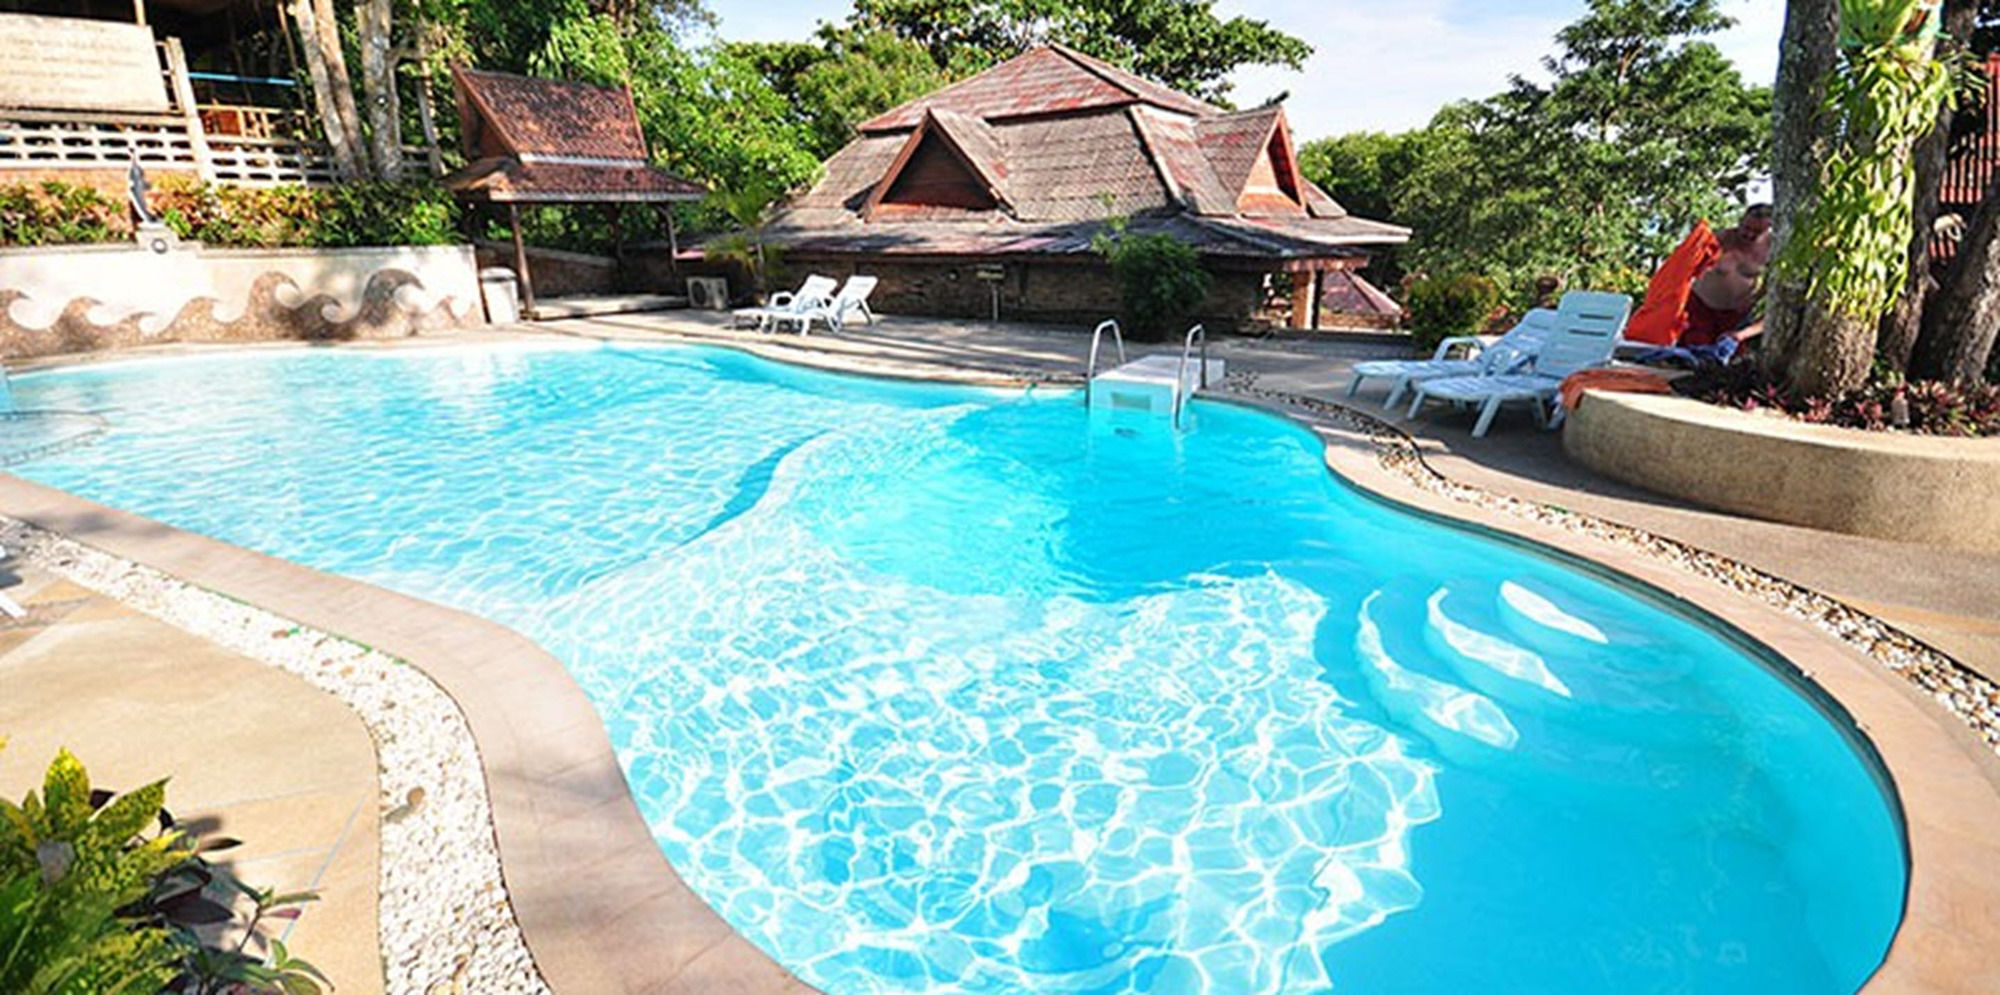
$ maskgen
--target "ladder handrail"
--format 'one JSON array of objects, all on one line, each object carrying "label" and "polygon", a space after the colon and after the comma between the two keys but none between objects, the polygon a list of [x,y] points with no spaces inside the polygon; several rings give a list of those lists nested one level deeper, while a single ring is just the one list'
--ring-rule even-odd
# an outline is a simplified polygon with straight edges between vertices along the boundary
[{"label": "ladder handrail", "polygon": [[1107,328],[1111,331],[1121,367],[1127,363],[1127,355],[1119,324],[1114,318],[1100,323],[1093,333],[1086,368],[1086,388],[1084,394],[1085,405],[1087,409],[1091,406],[1091,393],[1090,384],[1097,374],[1098,358],[1103,334]]},{"label": "ladder handrail", "polygon": [[1174,391],[1173,424],[1177,429],[1180,425],[1182,411],[1185,405],[1187,390],[1186,367],[1196,341],[1200,341],[1200,355],[1199,384],[1197,389],[1204,390],[1208,387],[1207,376],[1208,346],[1204,325],[1196,324],[1188,331],[1178,367]]}]

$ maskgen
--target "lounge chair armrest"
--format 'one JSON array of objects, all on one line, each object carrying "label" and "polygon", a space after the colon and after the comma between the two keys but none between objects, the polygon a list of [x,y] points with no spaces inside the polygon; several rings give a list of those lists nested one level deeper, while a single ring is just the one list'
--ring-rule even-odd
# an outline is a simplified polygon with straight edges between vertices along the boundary
[{"label": "lounge chair armrest", "polygon": [[1462,346],[1467,348],[1466,358],[1472,358],[1485,348],[1487,342],[1480,336],[1456,336],[1447,338],[1440,342],[1432,357],[1433,361],[1441,361],[1450,358],[1452,349]]},{"label": "lounge chair armrest", "polygon": [[768,301],[766,306],[772,308],[787,308],[791,306],[794,299],[794,293],[790,291],[781,291],[774,294]]}]

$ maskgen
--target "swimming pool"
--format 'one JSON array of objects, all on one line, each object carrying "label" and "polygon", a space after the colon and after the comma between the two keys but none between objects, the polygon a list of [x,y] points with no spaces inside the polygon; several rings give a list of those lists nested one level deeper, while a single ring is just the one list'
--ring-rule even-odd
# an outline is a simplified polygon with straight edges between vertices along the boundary
[{"label": "swimming pool", "polygon": [[1194,433],[1093,428],[1073,392],[978,389],[835,377],[712,348],[596,348],[268,353],[70,369],[18,379],[21,406],[102,411],[112,428],[96,445],[25,465],[24,475],[188,529],[480,613],[528,634],[565,662],[597,706],[656,839],[692,887],[749,938],[826,991],[1106,992],[1749,991],[1850,991],[1880,962],[1900,912],[1905,877],[1898,823],[1873,770],[1834,721],[1725,635],[1585,572],[1375,504],[1328,476],[1313,437],[1278,417],[1200,402]]}]

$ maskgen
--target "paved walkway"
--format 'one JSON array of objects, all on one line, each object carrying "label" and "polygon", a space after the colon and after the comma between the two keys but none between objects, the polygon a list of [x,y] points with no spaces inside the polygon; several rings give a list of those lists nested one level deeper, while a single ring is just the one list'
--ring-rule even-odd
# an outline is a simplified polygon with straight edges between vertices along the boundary
[{"label": "paved walkway", "polygon": [[31,610],[28,619],[0,623],[0,735],[10,742],[0,754],[0,793],[13,799],[40,785],[42,773],[58,749],[66,747],[84,762],[95,786],[122,791],[168,776],[167,807],[179,822],[207,836],[235,836],[244,845],[215,857],[246,884],[285,891],[314,890],[322,896],[290,924],[278,921],[274,935],[327,974],[342,995],[370,995],[384,990],[377,926],[378,841],[376,759],[368,731],[348,707],[297,678],[209,643],[62,579],[23,567],[0,572],[0,586]]},{"label": "paved walkway", "polygon": [[[1856,537],[1737,517],[1692,506],[1599,477],[1563,457],[1559,435],[1537,431],[1525,410],[1504,412],[1487,439],[1470,438],[1471,417],[1435,406],[1413,420],[1397,423],[1414,437],[1431,466],[1452,480],[1646,530],[1724,556],[1825,594],[1882,619],[1988,676],[2000,681],[2000,556]],[[1085,334],[1012,325],[891,318],[838,335],[772,336],[731,330],[723,317],[693,312],[671,312],[541,324],[535,330],[583,337],[656,339],[665,336],[688,336],[820,350],[915,367],[948,367],[1000,375],[1025,371],[1080,375],[1090,339]],[[1217,339],[1210,353],[1227,360],[1231,371],[1256,372],[1260,386],[1350,404],[1368,413],[1397,418],[1380,407],[1384,387],[1371,383],[1357,399],[1345,396],[1353,362],[1403,354],[1402,346],[1348,339]],[[1178,352],[1176,345],[1133,346],[1134,353]]]}]

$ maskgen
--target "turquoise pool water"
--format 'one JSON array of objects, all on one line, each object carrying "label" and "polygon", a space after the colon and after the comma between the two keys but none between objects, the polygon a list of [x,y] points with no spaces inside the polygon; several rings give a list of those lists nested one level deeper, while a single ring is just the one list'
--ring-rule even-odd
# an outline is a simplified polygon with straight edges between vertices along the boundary
[{"label": "turquoise pool water", "polygon": [[1091,425],[1073,391],[982,390],[833,377],[714,348],[597,348],[287,352],[80,368],[16,379],[20,406],[102,412],[112,429],[96,444],[22,466],[25,475],[174,525],[473,611],[525,632],[564,661],[598,707],[658,843],[700,895],[788,967],[829,992],[1848,992],[1881,960],[1900,913],[1904,876],[1900,828],[1871,768],[1831,719],[1729,639],[1638,595],[1552,561],[1385,508],[1330,478],[1311,435],[1278,418],[1204,401],[1191,434]]}]

